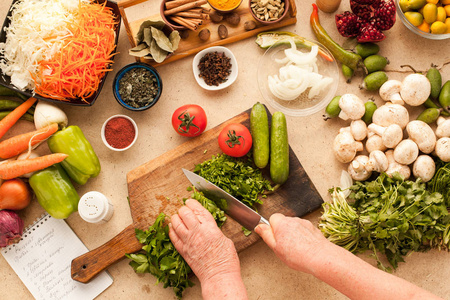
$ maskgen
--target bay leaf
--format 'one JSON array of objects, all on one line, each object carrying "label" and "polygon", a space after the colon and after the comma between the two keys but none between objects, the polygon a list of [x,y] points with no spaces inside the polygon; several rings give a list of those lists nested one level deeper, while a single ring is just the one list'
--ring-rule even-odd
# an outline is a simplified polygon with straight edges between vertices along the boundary
[{"label": "bay leaf", "polygon": [[129,54],[136,57],[143,57],[151,53],[150,48],[148,47],[145,48],[139,51],[131,51],[130,49]]},{"label": "bay leaf", "polygon": [[136,36],[137,44],[140,44],[144,39],[144,35],[143,31],[145,27],[146,28],[154,27],[160,30],[161,30],[164,28],[165,24],[163,21],[157,21],[147,20],[142,23],[141,24],[138,32]]},{"label": "bay leaf", "polygon": [[152,33],[150,28],[144,28],[143,32],[144,34],[143,42],[149,46],[147,47],[150,47],[152,39]]},{"label": "bay leaf", "polygon": [[130,51],[135,52],[141,51],[142,50],[149,47],[147,45],[146,43],[142,43],[140,44],[139,44],[135,47],[130,49]]},{"label": "bay leaf", "polygon": [[155,62],[160,63],[164,61],[168,54],[168,52],[160,48],[156,41],[154,40],[153,39],[150,47],[150,51],[151,55],[155,61]]},{"label": "bay leaf", "polygon": [[158,28],[151,27],[152,36],[153,38],[156,42],[159,47],[163,50],[169,52],[173,52],[172,45],[169,39],[162,31],[157,29]]},{"label": "bay leaf", "polygon": [[174,51],[178,48],[179,44],[179,43],[181,39],[180,35],[178,31],[172,31],[169,36],[169,39],[172,45],[172,50]]}]

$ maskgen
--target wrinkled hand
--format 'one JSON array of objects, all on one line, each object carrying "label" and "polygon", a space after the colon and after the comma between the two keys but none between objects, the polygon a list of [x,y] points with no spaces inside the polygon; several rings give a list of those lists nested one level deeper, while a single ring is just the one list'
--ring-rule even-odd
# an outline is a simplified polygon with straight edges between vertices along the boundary
[{"label": "wrinkled hand", "polygon": [[182,256],[202,283],[207,280],[231,273],[240,273],[239,259],[233,243],[230,239],[226,238],[217,226],[215,221],[211,214],[196,200],[188,199],[185,206],[179,209],[178,213],[172,216],[170,225],[169,236],[176,249]]},{"label": "wrinkled hand", "polygon": [[311,222],[300,218],[285,217],[284,215],[276,213],[270,217],[270,226],[263,224],[258,225],[255,230],[263,239],[266,243],[287,266],[293,269],[312,274],[316,263],[320,263],[320,253],[331,244],[322,234],[319,229],[315,228]]}]

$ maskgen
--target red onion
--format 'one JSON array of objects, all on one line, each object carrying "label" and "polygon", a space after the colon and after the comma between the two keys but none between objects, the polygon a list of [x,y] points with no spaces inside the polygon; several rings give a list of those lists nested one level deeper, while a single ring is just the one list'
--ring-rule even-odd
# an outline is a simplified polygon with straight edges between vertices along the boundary
[{"label": "red onion", "polygon": [[23,233],[24,225],[23,221],[16,212],[9,210],[0,210],[0,248],[5,247],[17,242],[21,237]]}]

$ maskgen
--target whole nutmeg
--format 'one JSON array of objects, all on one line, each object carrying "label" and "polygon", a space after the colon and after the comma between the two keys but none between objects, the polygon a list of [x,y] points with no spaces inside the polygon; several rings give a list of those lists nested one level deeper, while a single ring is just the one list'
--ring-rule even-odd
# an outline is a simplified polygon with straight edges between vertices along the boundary
[{"label": "whole nutmeg", "polygon": [[247,32],[248,31],[252,30],[256,28],[256,22],[252,21],[246,21],[244,24],[244,28]]},{"label": "whole nutmeg", "polygon": [[232,13],[231,13],[226,16],[226,20],[230,25],[235,26],[239,24],[240,22],[240,15],[234,12]]},{"label": "whole nutmeg", "polygon": [[205,41],[207,41],[210,37],[210,33],[209,29],[205,29],[207,28],[203,29],[199,32],[198,37],[199,35],[200,40]]},{"label": "whole nutmeg", "polygon": [[210,18],[212,22],[217,23],[221,22],[223,20],[223,16],[220,12],[213,10],[209,15]]},{"label": "whole nutmeg", "polygon": [[219,24],[218,30],[218,34],[221,39],[224,39],[228,37],[228,30],[226,26],[222,24],[220,26]]}]

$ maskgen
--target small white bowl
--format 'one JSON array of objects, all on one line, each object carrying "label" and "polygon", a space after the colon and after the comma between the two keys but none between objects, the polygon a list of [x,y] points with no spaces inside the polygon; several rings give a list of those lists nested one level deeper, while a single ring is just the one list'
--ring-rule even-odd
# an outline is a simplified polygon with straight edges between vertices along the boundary
[{"label": "small white bowl", "polygon": [[[128,116],[118,114],[120,115],[114,115],[107,119],[104,123],[101,130],[101,137],[105,146],[114,151],[124,151],[130,148],[136,142],[138,135],[138,129],[137,125],[133,119]],[[130,145],[124,148],[119,149],[117,148],[112,147],[106,140],[105,135],[105,129],[106,125],[111,119],[118,118],[118,117],[122,117],[127,119],[132,123],[135,130],[135,135],[134,139]]]},{"label": "small white bowl", "polygon": [[[238,75],[238,66],[237,61],[233,53],[227,48],[220,46],[214,46],[205,49],[201,51],[196,54],[193,60],[193,70],[194,76],[198,84],[203,88],[207,90],[220,90],[225,88],[231,85],[236,79]],[[231,72],[226,81],[222,83],[217,86],[213,85],[207,85],[203,78],[199,77],[200,72],[198,66],[200,59],[206,54],[213,52],[222,52],[231,59],[230,64],[231,62]]]}]

